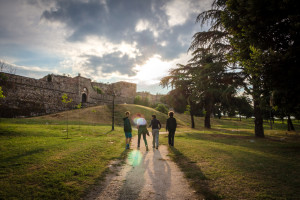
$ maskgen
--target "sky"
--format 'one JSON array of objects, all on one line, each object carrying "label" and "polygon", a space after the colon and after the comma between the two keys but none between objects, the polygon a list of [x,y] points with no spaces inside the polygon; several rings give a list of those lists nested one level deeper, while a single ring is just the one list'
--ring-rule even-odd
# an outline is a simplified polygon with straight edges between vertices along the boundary
[{"label": "sky", "polygon": [[161,78],[168,75],[168,71],[179,63],[186,64],[191,57],[187,52],[193,36],[196,32],[208,30],[205,26],[201,27],[199,23],[195,23],[197,15],[211,7],[212,0],[0,0],[0,61],[12,66],[16,69],[16,74],[33,78],[41,78],[51,73],[61,75],[65,74],[75,78],[78,74],[97,82],[110,83],[120,81],[132,82],[137,84],[137,91],[145,91],[155,94],[165,94],[172,88],[162,88],[159,84]]}]

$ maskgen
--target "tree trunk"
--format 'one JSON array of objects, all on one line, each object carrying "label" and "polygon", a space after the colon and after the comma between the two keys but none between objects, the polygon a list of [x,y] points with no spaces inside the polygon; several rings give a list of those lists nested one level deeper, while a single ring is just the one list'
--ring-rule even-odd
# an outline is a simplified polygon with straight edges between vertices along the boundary
[{"label": "tree trunk", "polygon": [[191,121],[191,128],[195,128],[194,117],[194,116],[192,112],[193,111],[190,111]]},{"label": "tree trunk", "polygon": [[270,120],[269,118],[270,124],[270,129],[273,129],[272,124],[272,111],[270,109]]},{"label": "tree trunk", "polygon": [[295,131],[295,129],[293,125],[292,121],[290,117],[290,115],[288,115],[288,131]]},{"label": "tree trunk", "polygon": [[206,114],[205,112],[205,117],[204,124],[205,128],[211,128],[210,117],[210,116],[212,112],[212,100],[208,97],[206,97],[205,108]]},{"label": "tree trunk", "polygon": [[205,128],[211,128],[210,119],[210,112],[208,111],[206,111],[205,119],[204,124]]},{"label": "tree trunk", "polygon": [[264,138],[263,120],[260,107],[258,106],[260,105],[255,105],[256,104],[258,103],[255,103],[257,101],[254,101],[254,110],[255,122],[255,136]]},{"label": "tree trunk", "polygon": [[260,106],[260,96],[258,90],[257,92],[258,88],[257,85],[254,84],[253,87],[253,93],[255,93],[251,96],[253,96],[254,104],[254,108],[255,126],[255,136],[258,137],[264,138],[263,120],[262,114]]}]

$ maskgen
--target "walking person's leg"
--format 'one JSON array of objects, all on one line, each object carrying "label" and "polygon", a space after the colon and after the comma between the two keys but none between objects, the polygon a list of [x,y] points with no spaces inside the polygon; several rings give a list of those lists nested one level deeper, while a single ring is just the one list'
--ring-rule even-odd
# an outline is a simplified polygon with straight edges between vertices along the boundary
[{"label": "walking person's leg", "polygon": [[168,138],[168,144],[171,145],[171,131],[169,131]]},{"label": "walking person's leg", "polygon": [[154,130],[152,130],[153,142],[153,148],[155,148],[155,138],[156,134]]},{"label": "walking person's leg", "polygon": [[155,140],[156,136],[157,132],[156,134],[156,129],[152,129],[153,141],[153,148],[155,148]]},{"label": "walking person's leg", "polygon": [[159,130],[158,130],[155,137],[157,138],[155,138],[156,142],[156,149],[158,149],[159,143]]},{"label": "walking person's leg", "polygon": [[143,138],[146,148],[147,152],[148,151],[148,147],[146,137],[146,133],[143,133]]},{"label": "walking person's leg", "polygon": [[174,141],[175,131],[172,131],[171,138],[171,146],[174,146]]},{"label": "walking person's leg", "polygon": [[130,145],[132,136],[132,134],[130,131],[127,136],[128,136],[127,139],[127,148],[130,149]]},{"label": "walking person's leg", "polygon": [[129,139],[129,143],[128,141],[129,147],[130,148],[131,141],[132,139],[132,134],[130,138]]},{"label": "walking person's leg", "polygon": [[154,146],[156,146],[157,149],[158,147],[158,143],[159,129],[153,129],[154,137],[153,136],[154,144],[153,142]]},{"label": "walking person's leg", "polygon": [[138,133],[138,149],[140,147],[140,143],[141,135],[142,134]]}]

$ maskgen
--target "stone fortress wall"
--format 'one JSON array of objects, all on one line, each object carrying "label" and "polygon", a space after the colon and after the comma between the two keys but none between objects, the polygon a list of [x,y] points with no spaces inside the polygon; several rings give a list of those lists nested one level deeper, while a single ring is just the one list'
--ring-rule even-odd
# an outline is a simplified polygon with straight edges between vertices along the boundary
[{"label": "stone fortress wall", "polygon": [[[114,91],[115,97],[114,99],[116,104],[126,103],[131,105],[134,101],[134,98],[136,94],[136,84],[125,82],[120,82],[108,84],[93,82],[90,79],[79,76],[75,77],[70,77],[51,74],[40,79],[35,79],[17,75],[0,72],[0,85],[2,88],[5,98],[0,100],[0,117],[36,116],[53,113],[74,108],[81,103],[84,107],[98,105],[111,104],[113,100],[112,91]],[[64,93],[68,95],[68,97],[72,99],[72,102],[66,105],[62,103],[62,96]],[[103,94],[99,94],[96,89],[96,87],[100,88],[103,92]]]},{"label": "stone fortress wall", "polygon": [[151,104],[162,103],[161,100],[161,98],[165,96],[166,95],[158,94],[154,95],[149,93],[150,92],[137,92],[136,95],[140,96],[142,98],[148,98],[148,99],[150,103]]}]

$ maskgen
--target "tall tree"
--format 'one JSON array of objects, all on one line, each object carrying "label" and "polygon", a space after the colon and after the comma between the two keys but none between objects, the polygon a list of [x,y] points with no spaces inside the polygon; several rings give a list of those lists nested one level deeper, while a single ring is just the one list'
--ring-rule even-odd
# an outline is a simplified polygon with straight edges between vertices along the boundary
[{"label": "tall tree", "polygon": [[222,51],[217,51],[216,48],[212,49],[208,48],[198,48],[192,53],[193,57],[190,61],[190,74],[192,78],[195,88],[194,92],[194,96],[201,100],[202,100],[204,106],[205,114],[204,126],[207,128],[211,128],[210,117],[212,113],[215,104],[221,100],[222,98],[235,95],[235,89],[237,85],[237,77],[235,73],[228,71],[228,63]]},{"label": "tall tree", "polygon": [[180,88],[176,88],[172,90],[169,93],[163,97],[163,102],[165,103],[171,107],[177,112],[182,113],[184,112],[187,105],[187,99],[185,95],[185,91]]},{"label": "tall tree", "polygon": [[[161,79],[160,84],[164,87],[168,87],[169,85],[176,90],[180,92],[186,99],[186,103],[191,106],[191,111],[193,108],[192,106],[194,101],[193,96],[193,86],[191,77],[189,73],[190,66],[188,63],[187,65],[177,64],[177,68],[169,70],[169,76],[167,76]],[[191,128],[195,128],[194,116],[194,112],[192,111],[190,112],[191,122]]]},{"label": "tall tree", "polygon": [[193,58],[185,65],[178,64],[176,69],[170,70],[170,76],[165,77],[161,80],[161,84],[165,86],[169,84],[173,85],[177,88],[182,88],[186,92],[186,96],[188,101],[188,105],[190,105],[190,110],[192,125],[193,127],[193,117],[195,113],[195,109],[197,104],[203,105],[205,111],[205,115],[204,126],[207,128],[211,128],[210,117],[212,113],[214,105],[223,98],[235,94],[235,89],[238,82],[238,79],[235,73],[228,71],[228,63],[225,58],[223,52],[208,48],[197,48],[192,54]]},{"label": "tall tree", "polygon": [[[234,48],[234,52],[231,57],[233,60],[237,61],[244,67],[244,71],[249,75],[253,88],[254,110],[256,119],[255,124],[260,123],[260,129],[262,129],[262,118],[258,120],[260,111],[260,99],[263,94],[274,91],[278,91],[287,102],[287,107],[298,107],[300,100],[300,87],[298,83],[299,65],[299,56],[300,50],[299,46],[300,38],[300,19],[298,1],[294,0],[285,1],[283,0],[272,0],[274,1],[262,0],[259,1],[255,0],[217,0],[218,4],[223,5],[223,11],[221,15],[221,21],[225,28],[231,36],[230,41]],[[262,130],[258,130],[258,136],[263,136]],[[290,109],[288,116],[293,112]]]},{"label": "tall tree", "polygon": [[217,3],[219,2],[214,2],[213,7],[211,10],[200,13],[195,21],[203,25],[207,23],[211,25],[210,29],[207,31],[198,32],[193,36],[193,40],[188,51],[192,51],[194,56],[192,62],[200,68],[196,70],[199,74],[194,77],[202,80],[197,82],[201,84],[196,88],[202,90],[201,96],[204,96],[205,114],[205,127],[210,128],[210,117],[215,103],[220,102],[223,97],[227,98],[235,94],[235,89],[241,82],[243,74],[239,72],[238,66],[233,63],[229,64],[227,60],[226,55],[230,54],[232,50],[232,47],[229,42],[229,34],[223,26],[221,22],[221,15],[223,11]]}]

